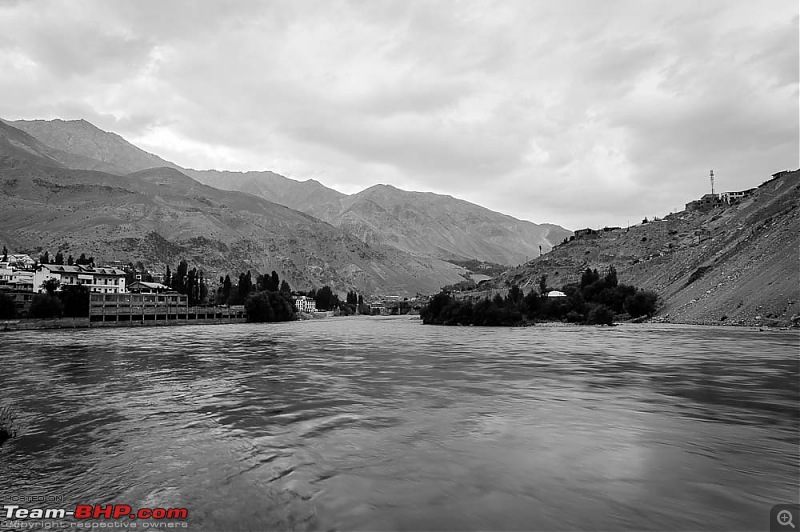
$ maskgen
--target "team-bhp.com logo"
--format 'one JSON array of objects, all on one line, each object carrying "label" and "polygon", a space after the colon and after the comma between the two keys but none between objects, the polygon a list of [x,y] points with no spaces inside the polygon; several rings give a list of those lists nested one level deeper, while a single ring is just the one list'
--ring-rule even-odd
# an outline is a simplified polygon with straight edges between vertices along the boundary
[{"label": "team-bhp.com logo", "polygon": [[169,519],[184,520],[188,518],[188,508],[142,508],[134,510],[130,505],[119,504],[121,505],[77,505],[74,510],[59,509],[29,508],[23,508],[18,505],[3,505],[3,517],[7,519],[62,519],[68,517],[81,520],[102,519],[152,519],[156,520]]}]

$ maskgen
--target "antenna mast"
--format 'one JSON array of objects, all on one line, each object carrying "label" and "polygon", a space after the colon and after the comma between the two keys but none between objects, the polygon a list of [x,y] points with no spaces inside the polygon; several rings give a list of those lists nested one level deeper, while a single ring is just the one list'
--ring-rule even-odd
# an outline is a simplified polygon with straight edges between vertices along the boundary
[{"label": "antenna mast", "polygon": [[712,195],[714,195],[714,173],[713,168],[710,172],[711,190]]}]

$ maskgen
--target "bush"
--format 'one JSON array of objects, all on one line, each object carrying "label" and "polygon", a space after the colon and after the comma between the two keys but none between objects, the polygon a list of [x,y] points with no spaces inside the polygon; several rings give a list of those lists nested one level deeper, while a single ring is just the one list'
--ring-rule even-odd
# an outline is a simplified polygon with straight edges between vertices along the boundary
[{"label": "bush", "polygon": [[596,305],[591,307],[587,316],[587,323],[594,324],[613,325],[613,312],[609,308],[604,305]]},{"label": "bush", "polygon": [[639,290],[634,294],[629,296],[625,299],[624,306],[624,310],[634,318],[647,315],[648,316],[652,315],[656,309],[658,301],[658,295],[654,292],[646,290]]},{"label": "bush", "polygon": [[0,319],[12,319],[16,317],[16,304],[14,299],[10,296],[4,293],[0,293]]},{"label": "bush", "polygon": [[29,313],[30,317],[35,318],[57,318],[62,316],[63,312],[63,305],[61,301],[58,297],[45,293],[37,294],[33,297]]}]

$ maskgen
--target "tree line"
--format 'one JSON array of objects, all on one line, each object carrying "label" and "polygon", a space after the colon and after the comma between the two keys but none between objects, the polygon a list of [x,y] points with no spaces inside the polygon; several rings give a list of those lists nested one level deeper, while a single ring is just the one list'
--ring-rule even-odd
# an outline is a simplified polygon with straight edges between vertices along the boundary
[{"label": "tree line", "polygon": [[633,318],[652,315],[658,306],[657,293],[618,283],[616,268],[611,265],[603,277],[595,269],[585,269],[579,282],[566,285],[561,288],[566,297],[548,297],[547,276],[542,276],[539,280],[538,292],[535,288],[527,294],[515,284],[504,298],[498,294],[493,299],[485,298],[475,302],[455,299],[449,292],[444,291],[434,296],[420,312],[424,324],[459,325],[509,326],[551,320],[585,324],[612,324],[616,315],[627,315]]},{"label": "tree line", "polygon": [[[89,306],[90,290],[84,285],[69,285],[61,286],[58,280],[50,279],[42,284],[44,292],[33,295],[30,308],[27,317],[34,318],[86,317],[89,313]],[[18,317],[14,298],[6,294],[0,293],[0,319],[12,319]]]}]

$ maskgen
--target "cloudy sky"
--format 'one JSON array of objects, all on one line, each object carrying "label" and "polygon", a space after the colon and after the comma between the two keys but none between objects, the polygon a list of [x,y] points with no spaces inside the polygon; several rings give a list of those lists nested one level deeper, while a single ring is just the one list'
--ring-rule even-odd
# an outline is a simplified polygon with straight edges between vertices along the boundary
[{"label": "cloudy sky", "polygon": [[188,167],[239,170],[271,170],[299,180],[311,178],[349,194],[377,183],[448,194],[527,220],[557,223],[570,228],[637,223],[643,216],[664,215],[708,191],[708,171],[714,168],[718,191],[755,187],[776,171],[799,167],[798,3],[792,0],[741,1],[451,0],[286,0],[278,1],[68,0],[60,2],[0,0],[0,117],[8,119],[83,118],[169,160]]}]

